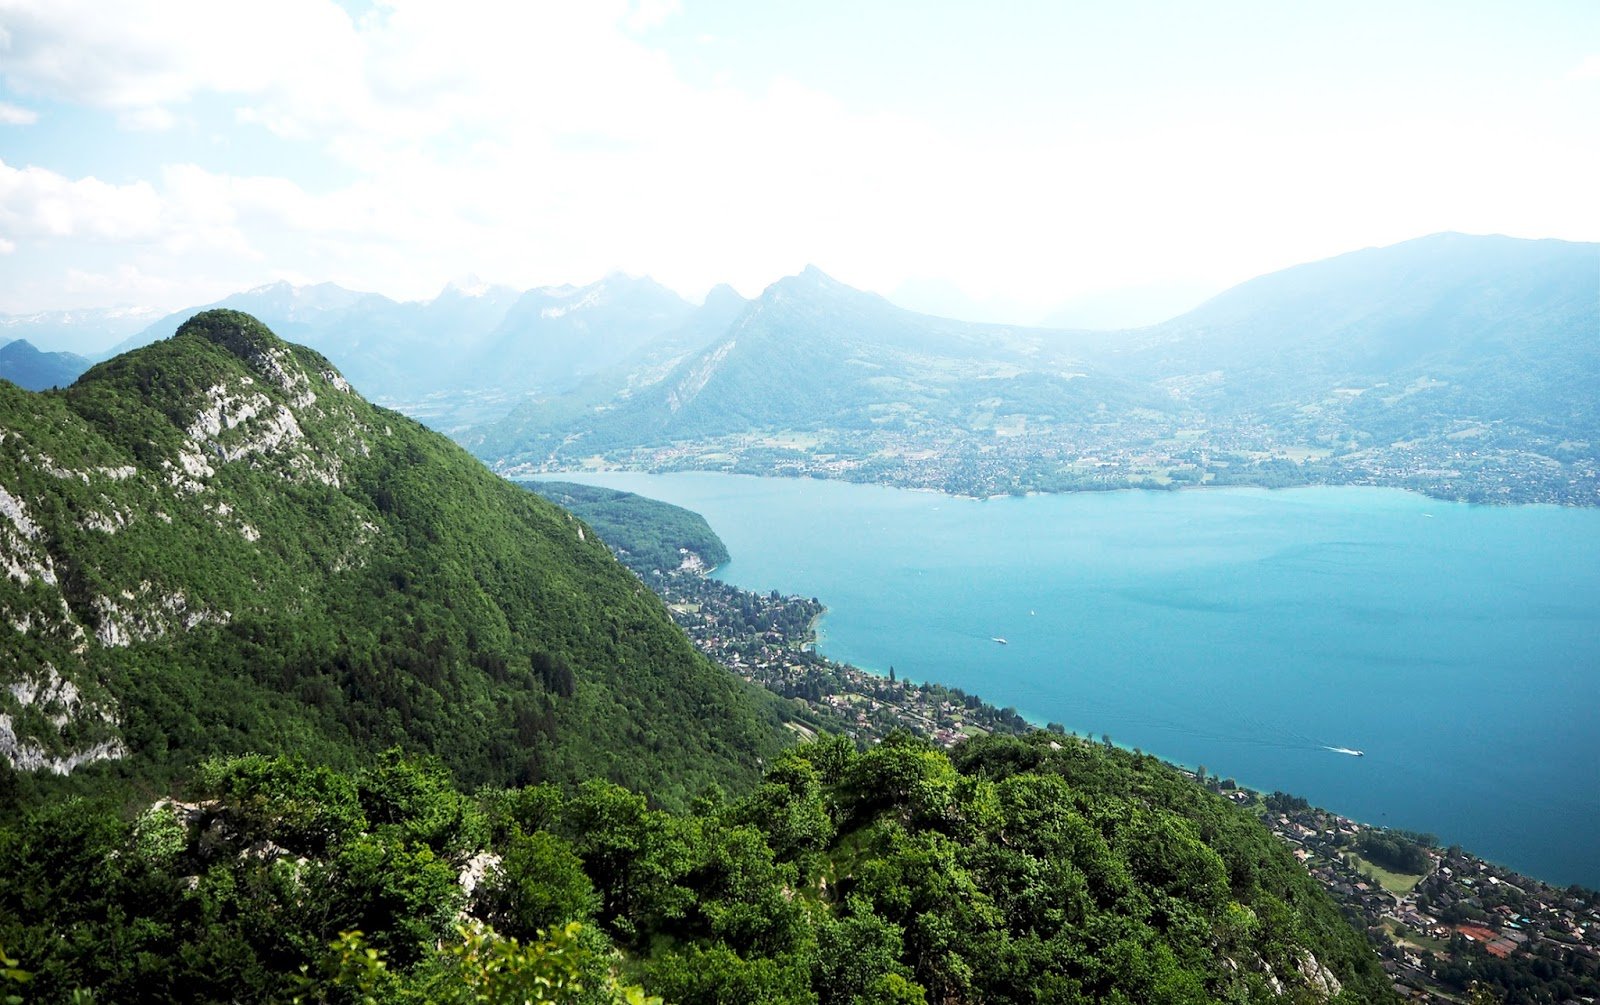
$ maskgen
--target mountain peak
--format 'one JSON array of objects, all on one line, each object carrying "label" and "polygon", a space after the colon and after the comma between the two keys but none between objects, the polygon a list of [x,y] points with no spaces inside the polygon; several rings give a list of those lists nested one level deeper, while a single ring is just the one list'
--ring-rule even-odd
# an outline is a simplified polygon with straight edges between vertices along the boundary
[{"label": "mountain peak", "polygon": [[888,306],[888,302],[878,295],[855,288],[832,277],[814,265],[807,265],[800,273],[779,279],[763,292],[762,299],[774,298],[778,300],[814,300],[820,298],[832,300],[845,299],[856,301],[865,306],[868,302]]},{"label": "mountain peak", "polygon": [[286,280],[279,280],[261,285],[248,289],[244,295],[291,294],[297,290],[296,286]]},{"label": "mountain peak", "polygon": [[[621,768],[623,780],[685,806],[706,776],[753,785],[758,758],[774,755],[783,741],[764,716],[777,705],[698,655],[661,606],[638,596],[639,582],[567,514],[493,475],[443,436],[365,401],[312,349],[278,337],[249,314],[216,308],[187,319],[177,335],[108,360],[66,393],[34,396],[0,383],[0,525],[0,588],[0,694],[26,686],[58,696],[0,724],[0,776],[36,764],[64,772],[92,761],[126,756],[131,778],[175,755],[199,758],[248,734],[251,743],[296,745],[349,762],[409,735],[396,720],[380,735],[326,716],[328,703],[348,704],[339,674],[381,665],[375,626],[400,625],[424,611],[431,630],[400,638],[386,653],[411,652],[383,670],[384,692],[349,693],[350,723],[418,694],[415,735],[450,737],[437,751],[459,772],[493,770],[500,752],[519,751],[490,782],[534,774],[575,785],[568,758],[616,750],[656,727],[678,740]],[[222,729],[163,734],[164,723],[198,722],[215,711],[229,723]],[[530,654],[551,653],[562,674],[517,665]],[[312,679],[327,679],[327,702],[297,693]],[[296,667],[294,680],[236,670]],[[134,644],[142,680],[122,672]],[[471,730],[456,729],[458,709],[470,709]],[[561,590],[560,610],[537,600]]]},{"label": "mountain peak", "polygon": [[263,323],[247,313],[226,309],[213,309],[197,314],[179,327],[175,336],[195,335],[225,349],[244,360],[249,361],[284,344]]},{"label": "mountain peak", "polygon": [[706,295],[703,302],[704,307],[716,307],[720,305],[742,305],[746,303],[746,299],[727,283],[721,283],[712,288]]},{"label": "mountain peak", "polygon": [[227,298],[220,303],[231,303],[251,309],[271,312],[286,312],[291,319],[298,320],[303,312],[343,310],[374,294],[347,289],[331,281],[312,284],[298,285],[286,280],[279,280]]},{"label": "mountain peak", "polygon": [[795,281],[794,285],[804,285],[816,289],[832,291],[847,291],[855,293],[862,292],[836,279],[813,264],[809,264],[796,276],[791,278]]},{"label": "mountain peak", "polygon": [[315,376],[341,391],[351,391],[350,386],[328,360],[311,350],[293,345],[275,334],[268,326],[250,314],[235,310],[218,308],[200,312],[180,326],[172,342],[189,335],[214,344],[245,364],[257,377],[262,378],[291,396],[291,404],[298,408],[316,401],[316,396],[312,389]]},{"label": "mountain peak", "polygon": [[446,285],[439,296],[452,295],[471,298],[481,297],[493,290],[493,285],[483,280],[475,274],[468,274],[451,280]]},{"label": "mountain peak", "polygon": [[614,290],[626,290],[632,296],[664,297],[681,300],[677,293],[662,284],[649,275],[634,275],[618,270],[613,270],[594,285]]},{"label": "mountain peak", "polygon": [[68,385],[88,367],[88,361],[80,356],[64,352],[43,352],[27,339],[17,339],[0,344],[0,379],[7,380],[29,390],[42,390],[49,387]]},{"label": "mountain peak", "polygon": [[768,287],[766,292],[778,290],[791,290],[824,289],[844,286],[816,266],[807,264],[799,273],[782,277]]}]

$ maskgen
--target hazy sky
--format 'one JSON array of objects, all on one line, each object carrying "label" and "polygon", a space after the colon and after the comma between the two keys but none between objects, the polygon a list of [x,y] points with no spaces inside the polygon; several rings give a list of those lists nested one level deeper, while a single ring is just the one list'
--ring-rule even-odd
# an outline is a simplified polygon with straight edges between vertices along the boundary
[{"label": "hazy sky", "polygon": [[810,262],[865,289],[960,295],[1026,315],[1087,294],[1133,286],[1217,288],[1284,265],[1443,230],[1596,240],[1600,230],[1600,2],[1198,0],[1192,3],[966,3],[787,0],[365,3],[324,0],[0,0],[0,312],[131,303],[177,309],[282,277],[423,299],[464,273],[520,287],[591,280],[612,269],[651,275],[695,299],[721,280],[748,294]]}]

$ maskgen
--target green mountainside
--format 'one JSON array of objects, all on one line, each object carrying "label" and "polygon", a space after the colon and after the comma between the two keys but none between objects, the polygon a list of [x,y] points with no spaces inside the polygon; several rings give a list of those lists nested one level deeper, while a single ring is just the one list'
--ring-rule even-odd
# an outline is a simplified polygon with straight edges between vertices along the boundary
[{"label": "green mountainside", "polygon": [[[901,733],[863,753],[834,737],[779,754],[760,785],[731,799],[712,795],[683,815],[651,810],[639,795],[597,780],[564,792],[551,785],[462,795],[437,766],[388,755],[354,775],[261,756],[209,763],[193,784],[198,803],[159,802],[130,823],[80,802],[46,808],[1,826],[0,895],[0,946],[32,978],[29,1002],[67,1002],[74,988],[94,989],[98,1001],[231,1002],[318,1001],[447,1002],[611,1002],[618,979],[680,1004],[923,1005],[930,1003],[1374,1003],[1396,1001],[1370,947],[1261,823],[1153,758],[1041,732],[1026,738],[973,738],[948,755]],[[588,992],[528,987],[557,960]],[[530,955],[502,938],[539,942],[557,935]]]},{"label": "green mountainside", "polygon": [[708,784],[747,785],[781,743],[777,700],[744,685],[696,653],[657,600],[570,514],[494,476],[447,439],[363,400],[320,354],[281,341],[248,315],[215,310],[193,318],[176,336],[98,365],[67,390],[35,394],[0,384],[0,731],[0,781],[36,786],[51,772],[72,773],[60,785],[91,788],[131,780],[158,785],[206,754],[288,750],[325,763],[352,765],[372,751],[395,745],[436,754],[466,783],[606,778],[680,808]]}]

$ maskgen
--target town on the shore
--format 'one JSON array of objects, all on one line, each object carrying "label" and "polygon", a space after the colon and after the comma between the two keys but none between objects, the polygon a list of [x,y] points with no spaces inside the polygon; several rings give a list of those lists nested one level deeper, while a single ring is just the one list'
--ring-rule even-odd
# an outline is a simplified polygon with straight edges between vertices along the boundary
[{"label": "town on the shore", "polygon": [[[1455,846],[1441,847],[1434,837],[1378,828],[1312,806],[1303,799],[1281,793],[1258,793],[1200,769],[1179,768],[1212,791],[1256,813],[1331,894],[1379,952],[1398,993],[1415,1003],[1467,1003],[1486,994],[1503,1003],[1593,1003],[1600,999],[1600,892],[1576,886],[1557,888],[1483,860]],[[806,706],[814,720],[866,744],[903,729],[949,747],[973,735],[1034,729],[1013,709],[999,709],[957,688],[908,680],[893,669],[874,673],[827,659],[815,651],[816,622],[825,609],[817,598],[746,591],[707,576],[691,554],[679,570],[641,572],[700,650],[734,673]],[[1112,742],[1105,735],[1076,737],[1079,742]],[[1060,723],[1046,728],[1074,739]]]},{"label": "town on the shore", "polygon": [[1124,417],[1116,425],[1024,428],[978,432],[955,429],[828,429],[805,433],[749,433],[614,449],[583,458],[562,453],[501,467],[502,473],[515,478],[575,470],[716,471],[774,477],[811,477],[928,490],[978,498],[1029,493],[1235,486],[1274,488],[1351,485],[1402,488],[1440,499],[1502,505],[1536,503],[1575,506],[1600,506],[1600,459],[1568,443],[1531,439],[1522,433],[1466,420],[1449,425],[1449,433],[1418,436],[1396,432],[1392,438],[1352,444],[1310,428],[1281,428],[1268,422],[1175,429],[1170,423]]}]

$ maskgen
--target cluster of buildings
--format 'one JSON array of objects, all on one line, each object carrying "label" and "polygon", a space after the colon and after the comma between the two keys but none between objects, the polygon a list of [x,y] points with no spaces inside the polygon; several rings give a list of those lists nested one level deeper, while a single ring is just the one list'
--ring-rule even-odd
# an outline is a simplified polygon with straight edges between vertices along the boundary
[{"label": "cluster of buildings", "polygon": [[880,738],[900,728],[949,747],[968,736],[997,728],[1025,730],[1025,721],[1010,710],[998,710],[957,689],[890,678],[829,660],[812,650],[812,624],[823,608],[816,599],[742,591],[721,582],[686,573],[651,575],[649,584],[664,598],[678,623],[702,652],[744,678],[808,705],[820,716],[856,739]]},{"label": "cluster of buildings", "polygon": [[1439,435],[1394,443],[1320,442],[1328,437],[1311,436],[1315,447],[1283,438],[1288,433],[1263,424],[1190,430],[1125,417],[1107,426],[1038,427],[1015,433],[956,430],[832,430],[815,435],[816,446],[801,450],[762,435],[740,435],[621,451],[605,458],[607,464],[652,471],[721,470],[747,474],[828,478],[983,497],[1033,491],[1045,492],[1235,484],[1275,487],[1352,484],[1407,488],[1437,497],[1488,503],[1539,503],[1600,506],[1600,460],[1590,453],[1551,448],[1556,457],[1534,451],[1524,438],[1484,436],[1462,439]]},{"label": "cluster of buildings", "polygon": [[1600,894],[1579,888],[1556,888],[1479,859],[1457,848],[1427,850],[1427,873],[1411,877],[1388,874],[1386,884],[1358,852],[1369,826],[1313,807],[1276,805],[1253,792],[1238,790],[1227,795],[1236,802],[1262,809],[1264,823],[1294,848],[1294,854],[1348,912],[1364,926],[1378,948],[1397,991],[1410,1001],[1441,1004],[1459,1002],[1464,988],[1478,980],[1495,993],[1502,982],[1516,983],[1525,996],[1514,1000],[1587,1003],[1600,997]]}]

